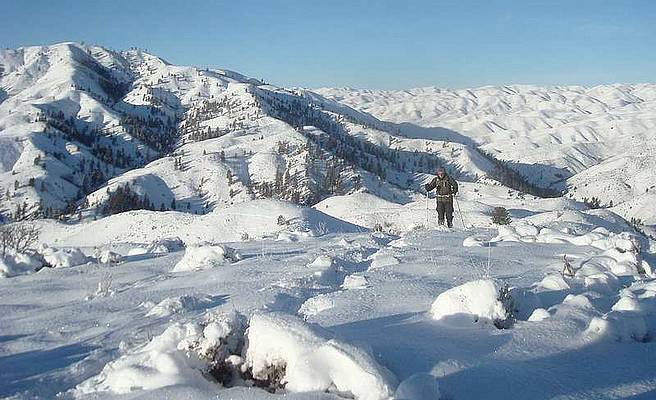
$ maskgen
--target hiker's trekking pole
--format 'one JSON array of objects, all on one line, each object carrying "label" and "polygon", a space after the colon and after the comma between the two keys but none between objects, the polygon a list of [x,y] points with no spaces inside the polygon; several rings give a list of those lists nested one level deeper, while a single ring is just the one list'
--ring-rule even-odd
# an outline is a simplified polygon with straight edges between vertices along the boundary
[{"label": "hiker's trekking pole", "polygon": [[429,229],[429,196],[428,191],[426,191],[425,204],[425,209],[426,209],[425,213],[425,217],[426,221],[425,220],[426,228],[427,229]]},{"label": "hiker's trekking pole", "polygon": [[464,218],[462,214],[460,206],[456,196],[454,196],[455,201],[458,209],[458,213],[460,216],[460,217],[463,227],[464,230],[467,230],[465,223]]}]

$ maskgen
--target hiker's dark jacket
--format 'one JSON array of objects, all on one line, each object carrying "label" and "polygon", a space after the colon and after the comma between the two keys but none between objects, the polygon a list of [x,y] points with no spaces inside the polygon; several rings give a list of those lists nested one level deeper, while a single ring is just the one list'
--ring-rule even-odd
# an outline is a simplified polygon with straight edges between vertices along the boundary
[{"label": "hiker's dark jacket", "polygon": [[458,191],[458,185],[456,181],[445,173],[441,179],[439,176],[435,177],[432,181],[425,185],[426,192],[436,189],[437,199],[438,202],[443,201],[451,201],[453,197]]}]

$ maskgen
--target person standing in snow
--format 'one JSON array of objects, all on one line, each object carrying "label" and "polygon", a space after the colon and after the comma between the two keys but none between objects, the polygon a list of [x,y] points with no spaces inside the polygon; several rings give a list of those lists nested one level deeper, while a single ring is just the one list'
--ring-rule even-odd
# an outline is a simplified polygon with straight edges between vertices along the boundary
[{"label": "person standing in snow", "polygon": [[434,189],[436,189],[436,195],[438,218],[439,225],[444,225],[445,219],[449,228],[453,227],[453,197],[458,193],[458,184],[453,178],[448,175],[443,167],[437,168],[437,176],[427,184],[424,186],[426,191],[429,192]]}]

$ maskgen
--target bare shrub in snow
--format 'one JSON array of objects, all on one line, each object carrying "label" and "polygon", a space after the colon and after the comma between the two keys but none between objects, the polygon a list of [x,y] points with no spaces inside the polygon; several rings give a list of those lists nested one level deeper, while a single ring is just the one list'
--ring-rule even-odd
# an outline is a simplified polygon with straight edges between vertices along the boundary
[{"label": "bare shrub in snow", "polygon": [[283,225],[287,225],[288,222],[283,215],[279,215],[277,219],[277,224],[282,226]]},{"label": "bare shrub in snow", "polygon": [[571,264],[567,258],[567,255],[563,255],[563,266],[562,275],[565,276],[572,277],[576,274],[575,273]]},{"label": "bare shrub in snow", "polygon": [[20,224],[13,224],[0,226],[0,249],[2,253],[2,257],[6,255],[8,250],[11,249],[18,253],[26,253],[34,251],[33,247],[37,242],[40,232],[36,227],[28,223],[22,223]]},{"label": "bare shrub in snow", "polygon": [[321,221],[322,222],[317,223],[315,227],[315,232],[317,236],[322,236],[328,233],[329,231],[327,226],[325,222]]},{"label": "bare shrub in snow", "polygon": [[509,286],[507,284],[503,284],[499,289],[497,300],[502,304],[506,313],[506,319],[495,319],[493,322],[495,326],[499,329],[507,329],[511,327],[516,320],[517,306],[511,294]]}]

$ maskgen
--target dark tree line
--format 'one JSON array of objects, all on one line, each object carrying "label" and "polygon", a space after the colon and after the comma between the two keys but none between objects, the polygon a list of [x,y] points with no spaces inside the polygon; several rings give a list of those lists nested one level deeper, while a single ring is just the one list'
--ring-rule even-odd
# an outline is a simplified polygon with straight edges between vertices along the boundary
[{"label": "dark tree line", "polygon": [[541,187],[532,183],[528,179],[512,168],[512,162],[500,160],[495,157],[491,154],[475,146],[476,151],[493,164],[494,168],[489,177],[500,182],[504,185],[513,189],[539,197],[548,198],[561,197],[563,193],[554,189]]},{"label": "dark tree line", "polygon": [[104,215],[110,215],[132,210],[137,210],[141,209],[150,210],[156,210],[153,204],[149,199],[147,195],[141,196],[132,189],[128,184],[118,186],[113,192],[108,189],[108,198],[102,208],[101,213]]}]

